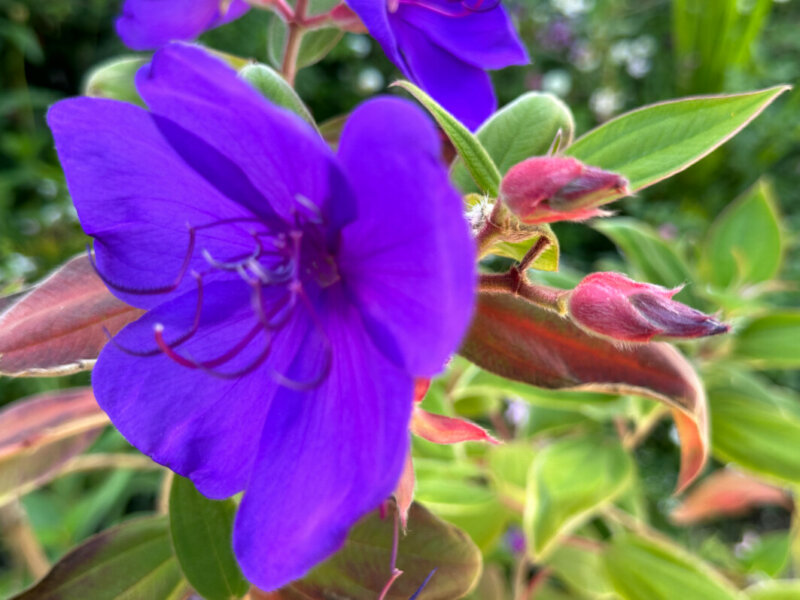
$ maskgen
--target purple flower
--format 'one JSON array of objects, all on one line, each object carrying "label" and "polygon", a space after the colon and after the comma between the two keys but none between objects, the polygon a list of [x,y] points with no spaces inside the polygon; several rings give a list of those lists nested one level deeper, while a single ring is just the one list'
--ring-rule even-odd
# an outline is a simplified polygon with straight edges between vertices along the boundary
[{"label": "purple flower", "polygon": [[434,126],[418,108],[400,99],[375,99],[358,108],[349,119],[336,156],[303,120],[266,102],[223,63],[196,47],[174,43],[159,51],[137,77],[137,86],[150,111],[118,101],[84,98],[62,101],[47,115],[82,226],[94,240],[98,271],[118,298],[149,311],[103,348],[92,378],[97,400],[124,436],[147,455],[188,478],[209,498],[223,498],[245,490],[235,525],[234,548],[247,577],[262,589],[274,589],[300,576],[339,547],[352,523],[391,494],[405,465],[415,376],[434,375],[458,346],[472,313],[475,281],[475,252],[458,196],[447,179]]},{"label": "purple flower", "polygon": [[528,56],[515,31],[506,12],[497,0],[347,0],[348,5],[359,15],[373,37],[379,42],[387,56],[405,75],[424,89],[444,107],[471,129],[475,129],[496,109],[496,101],[487,69],[499,69],[509,66],[529,63]]},{"label": "purple flower", "polygon": [[125,0],[121,13],[116,22],[117,33],[127,46],[136,50],[156,49],[173,40],[193,40],[206,30],[225,24],[240,17],[248,10],[249,6],[244,0]]}]

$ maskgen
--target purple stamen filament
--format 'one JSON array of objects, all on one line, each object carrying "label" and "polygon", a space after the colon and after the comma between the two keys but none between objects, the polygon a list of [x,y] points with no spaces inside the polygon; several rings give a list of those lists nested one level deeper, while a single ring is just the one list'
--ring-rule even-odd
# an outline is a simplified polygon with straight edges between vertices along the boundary
[{"label": "purple stamen filament", "polygon": [[[164,326],[159,323],[154,328],[155,349],[143,351],[130,349],[111,339],[113,344],[122,351],[135,356],[150,357],[162,354],[183,367],[200,370],[218,378],[232,379],[247,375],[262,365],[270,355],[276,334],[288,321],[301,301],[322,341],[324,357],[319,372],[305,381],[295,381],[271,367],[270,376],[280,385],[298,390],[313,389],[322,383],[329,373],[332,360],[331,344],[309,298],[305,292],[301,278],[303,227],[308,223],[318,225],[323,223],[322,215],[317,206],[299,194],[292,212],[294,228],[277,232],[252,230],[248,232],[256,244],[252,251],[226,260],[216,259],[206,247],[199,253],[211,269],[200,273],[192,271],[197,284],[197,303],[192,325],[189,330],[170,341],[166,339]],[[200,328],[203,303],[203,278],[216,271],[236,273],[251,287],[251,307],[258,321],[233,347],[213,358],[199,361],[186,352],[182,353],[176,349],[194,337]],[[167,285],[150,288],[135,288],[117,284],[101,273],[93,258],[91,249],[87,248],[92,266],[103,282],[112,290],[133,295],[167,294],[179,288],[194,259],[198,232],[220,226],[247,223],[264,224],[256,218],[245,217],[220,220],[198,226],[187,225],[189,236],[187,248],[175,280]],[[263,332],[265,339],[264,348],[245,366],[232,372],[221,372],[216,369],[234,360]],[[286,294],[266,310],[263,293],[267,287],[285,287]],[[265,248],[263,238],[270,239],[275,250]]]}]

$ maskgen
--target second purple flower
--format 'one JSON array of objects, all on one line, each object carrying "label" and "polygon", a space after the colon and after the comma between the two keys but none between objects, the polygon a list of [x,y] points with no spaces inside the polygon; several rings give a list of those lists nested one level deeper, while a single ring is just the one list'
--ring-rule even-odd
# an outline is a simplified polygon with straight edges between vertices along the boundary
[{"label": "second purple flower", "polygon": [[359,15],[371,34],[380,44],[389,59],[410,79],[425,90],[445,108],[473,131],[496,109],[496,99],[487,70],[501,69],[513,65],[527,64],[529,60],[527,53],[516,33],[508,15],[498,0],[347,0],[348,5]]}]

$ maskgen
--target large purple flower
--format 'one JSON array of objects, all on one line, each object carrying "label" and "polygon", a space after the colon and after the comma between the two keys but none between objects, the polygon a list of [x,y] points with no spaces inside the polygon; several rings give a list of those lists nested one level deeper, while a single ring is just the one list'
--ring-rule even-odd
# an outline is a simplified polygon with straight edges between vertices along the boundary
[{"label": "large purple flower", "polygon": [[432,124],[416,107],[398,99],[374,99],[354,111],[347,124],[336,156],[304,121],[266,102],[224,64],[196,47],[174,43],[158,52],[137,78],[138,89],[151,111],[117,101],[83,98],[58,102],[47,115],[82,226],[94,240],[98,270],[116,296],[149,312],[125,329],[102,351],[92,378],[97,400],[124,436],[153,459],[192,479],[203,495],[220,499],[245,490],[235,525],[234,548],[248,579],[264,589],[274,589],[299,576],[339,547],[352,523],[392,493],[406,459],[414,377],[434,375],[457,347],[470,319],[475,281],[473,244],[461,212],[461,202],[439,161],[439,142]]},{"label": "large purple flower", "polygon": [[206,30],[222,25],[240,17],[248,10],[249,6],[244,0],[125,0],[121,13],[116,22],[117,33],[126,45],[137,50],[155,49],[175,40],[193,40]]},{"label": "large purple flower", "polygon": [[496,101],[487,69],[499,69],[512,65],[527,64],[529,58],[499,0],[345,0],[360,17],[373,37],[379,42],[389,59],[408,77],[419,85],[471,129],[477,128],[496,108]]}]

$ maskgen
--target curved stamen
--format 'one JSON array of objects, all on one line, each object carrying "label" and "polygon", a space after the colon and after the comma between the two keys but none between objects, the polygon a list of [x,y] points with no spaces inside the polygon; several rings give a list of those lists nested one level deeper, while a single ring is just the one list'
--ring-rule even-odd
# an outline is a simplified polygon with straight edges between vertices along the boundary
[{"label": "curved stamen", "polygon": [[[296,205],[305,210],[307,221],[316,224],[322,224],[324,221],[322,214],[319,207],[307,197],[301,194],[296,194],[294,198]],[[301,224],[297,221],[298,211],[293,207],[293,211],[295,218],[295,225],[298,226]]]},{"label": "curved stamen", "polygon": [[[192,276],[196,279],[197,285],[197,301],[193,323],[190,329],[170,343],[170,347],[176,347],[186,342],[196,334],[200,325],[203,300],[203,290],[202,275],[192,271]],[[157,346],[155,349],[146,351],[138,351],[126,347],[116,340],[116,336],[115,338],[104,325],[103,330],[109,342],[122,352],[129,355],[139,357],[151,357],[156,356],[162,353],[161,348]]]},{"label": "curved stamen", "polygon": [[[116,291],[133,295],[154,295],[170,293],[180,286],[190,265],[193,256],[196,239],[196,232],[222,225],[250,222],[262,223],[259,219],[252,217],[240,217],[236,218],[223,219],[197,226],[187,225],[189,240],[183,260],[177,276],[171,284],[149,288],[138,288],[126,286],[110,280],[100,270],[97,264],[90,244],[86,245],[87,253],[92,268],[107,287]],[[258,237],[253,233],[254,238]]]},{"label": "curved stamen", "polygon": [[222,354],[212,359],[201,361],[197,360],[190,356],[184,356],[175,351],[174,347],[167,343],[163,337],[164,326],[158,323],[154,328],[154,336],[161,351],[171,359],[181,365],[194,369],[212,369],[228,362],[240,354],[263,328],[259,324],[255,326],[240,340],[233,346]]},{"label": "curved stamen", "polygon": [[204,259],[213,267],[222,270],[232,271],[237,269],[244,263],[255,261],[263,255],[264,251],[263,244],[257,235],[253,232],[250,232],[256,243],[256,248],[251,252],[240,257],[235,257],[229,261],[219,261],[214,258],[206,248],[202,249],[201,253]]}]

